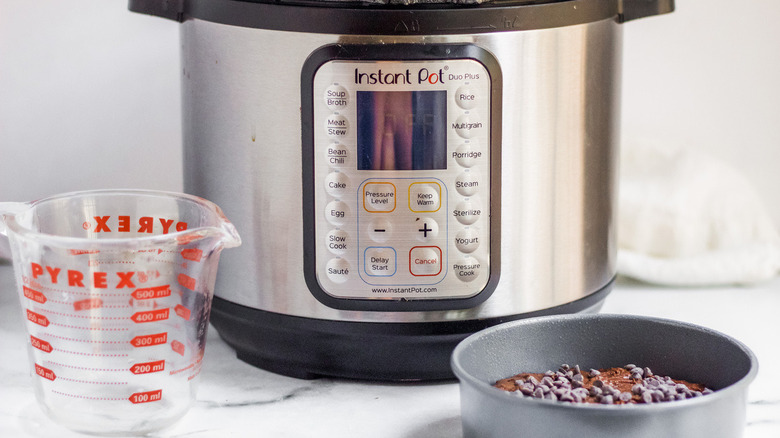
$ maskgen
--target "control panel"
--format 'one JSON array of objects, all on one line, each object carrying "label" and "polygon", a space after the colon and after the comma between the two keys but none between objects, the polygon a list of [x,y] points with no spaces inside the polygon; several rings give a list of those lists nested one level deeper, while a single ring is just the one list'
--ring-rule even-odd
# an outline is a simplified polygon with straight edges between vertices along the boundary
[{"label": "control panel", "polygon": [[[311,85],[311,132],[304,136],[304,172],[310,210],[306,223],[307,280],[312,291],[323,302],[337,308],[375,310],[379,308],[418,310],[412,302],[449,302],[448,308],[467,299],[472,306],[497,278],[496,217],[498,206],[495,100],[496,73],[485,64],[489,54],[470,45],[445,46],[450,56],[435,57],[428,50],[415,56],[414,46],[407,48],[405,58],[394,58],[395,53],[376,59],[325,56],[311,74]],[[481,58],[451,56],[454,48],[471,48],[465,52],[479,51]]]}]

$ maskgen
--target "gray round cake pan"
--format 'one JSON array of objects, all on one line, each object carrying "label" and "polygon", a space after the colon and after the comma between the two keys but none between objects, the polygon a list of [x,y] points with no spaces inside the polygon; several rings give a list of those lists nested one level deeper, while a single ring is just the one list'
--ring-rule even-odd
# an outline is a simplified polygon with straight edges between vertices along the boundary
[{"label": "gray round cake pan", "polygon": [[[490,438],[494,437],[545,438],[573,437],[580,438],[675,438],[735,438],[743,435],[748,387],[757,374],[758,364],[754,354],[739,341],[710,329],[677,321],[629,315],[587,315],[579,314],[535,318],[510,322],[481,331],[463,340],[453,352],[451,366],[460,383],[462,425],[464,438]],[[647,404],[611,405],[579,404],[529,398],[492,387],[496,381],[524,372],[556,371],[561,364],[579,365],[584,369],[618,367],[630,364],[651,368],[655,374],[704,384],[716,392],[705,396],[678,401]]]}]

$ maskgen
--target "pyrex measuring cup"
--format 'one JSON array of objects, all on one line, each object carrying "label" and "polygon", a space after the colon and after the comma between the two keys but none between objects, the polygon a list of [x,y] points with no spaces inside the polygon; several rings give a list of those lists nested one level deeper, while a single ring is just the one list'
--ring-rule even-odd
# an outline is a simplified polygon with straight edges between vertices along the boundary
[{"label": "pyrex measuring cup", "polygon": [[9,237],[18,289],[29,335],[28,348],[37,400],[50,417],[73,430],[103,435],[142,434],[168,426],[184,415],[196,395],[220,250],[241,245],[237,232],[215,204],[193,196],[161,192],[104,190],[64,194],[30,203],[0,203],[0,230]]}]

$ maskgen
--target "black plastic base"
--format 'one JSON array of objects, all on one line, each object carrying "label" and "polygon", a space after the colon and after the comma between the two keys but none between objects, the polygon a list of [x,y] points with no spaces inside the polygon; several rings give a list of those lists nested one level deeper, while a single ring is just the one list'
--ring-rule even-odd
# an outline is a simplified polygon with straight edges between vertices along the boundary
[{"label": "black plastic base", "polygon": [[377,381],[442,380],[454,378],[450,366],[450,356],[456,345],[472,333],[497,324],[519,319],[545,315],[575,313],[591,308],[601,303],[612,288],[613,280],[602,289],[575,302],[534,312],[487,319],[455,321],[408,323],[376,323],[335,321],[299,317],[269,312],[238,305],[218,297],[214,297],[211,322],[224,340],[236,350],[239,359],[268,371],[296,378],[309,379],[325,376]]}]

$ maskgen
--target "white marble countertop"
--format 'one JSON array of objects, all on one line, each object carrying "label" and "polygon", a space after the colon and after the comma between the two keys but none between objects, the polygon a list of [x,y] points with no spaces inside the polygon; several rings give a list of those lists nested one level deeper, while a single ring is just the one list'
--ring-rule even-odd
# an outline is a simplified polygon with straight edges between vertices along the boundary
[{"label": "white marble countertop", "polygon": [[[279,438],[288,437],[456,438],[461,436],[459,393],[457,382],[410,384],[371,383],[326,379],[307,381],[280,376],[253,367],[238,360],[233,352],[212,329],[209,334],[197,402],[185,417],[172,428],[153,436],[202,438],[260,436]],[[758,357],[760,370],[750,390],[745,438],[780,438],[780,378],[777,370],[780,354],[780,277],[771,282],[757,286],[696,289],[677,289],[661,288],[620,279],[601,311],[612,313],[634,313],[682,320],[710,327],[739,339],[751,348]],[[0,264],[0,437],[85,437],[51,422],[37,406],[31,385],[22,315],[9,264]]]}]

